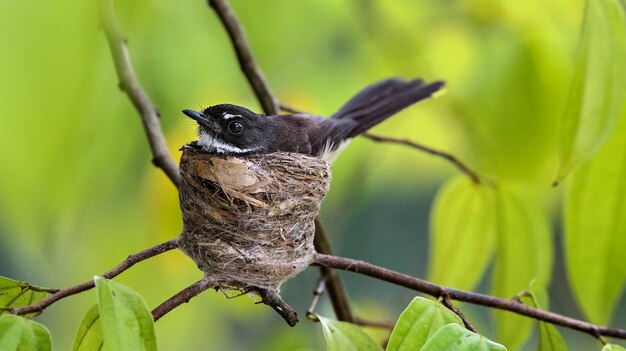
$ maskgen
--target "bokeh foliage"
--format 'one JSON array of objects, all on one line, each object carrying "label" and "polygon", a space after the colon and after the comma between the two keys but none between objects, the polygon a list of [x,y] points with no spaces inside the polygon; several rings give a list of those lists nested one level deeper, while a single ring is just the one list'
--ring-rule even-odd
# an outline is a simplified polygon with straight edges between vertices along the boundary
[{"label": "bokeh foliage", "polygon": [[[556,221],[555,191],[548,188],[557,171],[557,128],[571,85],[584,5],[582,0],[496,0],[396,1],[351,0],[252,1],[232,0],[232,6],[245,26],[253,50],[272,88],[285,103],[327,116],[361,87],[378,79],[395,75],[446,80],[448,94],[403,112],[376,128],[376,132],[412,139],[456,154],[487,176],[509,183],[524,182],[524,189],[498,190],[493,201],[536,201],[551,222]],[[0,3],[0,269],[0,274],[47,286],[65,286],[82,281],[120,262],[126,255],[177,235],[181,224],[176,193],[164,175],[151,166],[148,146],[135,111],[118,88],[109,52],[98,23],[95,3],[62,0],[55,2],[13,1]],[[338,254],[365,259],[414,275],[425,274],[428,218],[434,192],[455,170],[444,162],[404,148],[357,140],[334,165],[332,190],[322,210]],[[194,138],[194,124],[183,118],[179,110],[229,102],[259,109],[240,72],[224,31],[203,1],[116,1],[118,20],[128,39],[137,74],[160,110],[167,139],[176,160],[180,145]],[[224,300],[220,295],[207,293],[163,318],[155,327],[161,349],[214,349],[245,350],[318,349],[323,343],[319,326],[306,322],[288,331],[271,310],[252,305],[249,299]],[[134,268],[118,279],[138,291],[152,307],[201,276],[189,259],[178,253],[169,253]],[[347,276],[348,289],[359,311],[373,311],[368,317],[395,319],[413,295],[377,282]],[[55,349],[69,349],[82,315],[95,299],[92,293],[50,309],[41,318],[54,335]],[[593,320],[609,322],[624,287],[610,280],[611,274],[624,275],[617,251],[605,261],[604,286],[610,288],[615,307],[584,310]],[[285,298],[303,312],[316,277],[312,271],[284,285]],[[579,316],[562,273],[554,277],[551,290],[564,303],[551,303],[554,310]],[[470,314],[480,329],[499,342],[483,313]],[[472,281],[459,283],[485,290],[487,283],[476,273]],[[527,285],[501,288],[504,298]],[[598,248],[610,245],[610,238],[599,238]],[[610,159],[612,151],[600,151],[600,157]],[[492,294],[504,285],[492,281]],[[573,200],[588,194],[569,194]],[[522,225],[513,225],[523,235]],[[509,267],[515,275],[515,261]]]}]

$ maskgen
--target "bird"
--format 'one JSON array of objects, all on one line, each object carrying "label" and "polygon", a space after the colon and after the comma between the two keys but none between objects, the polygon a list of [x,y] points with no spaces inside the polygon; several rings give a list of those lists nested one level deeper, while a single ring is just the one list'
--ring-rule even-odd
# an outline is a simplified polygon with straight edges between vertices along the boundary
[{"label": "bird", "polygon": [[196,145],[206,152],[227,156],[241,156],[282,152],[299,153],[318,157],[329,162],[333,162],[351,140],[400,111],[424,99],[431,97],[444,86],[444,82],[438,81],[428,84],[422,79],[415,79],[408,81],[398,78],[389,78],[368,86],[355,95],[329,118],[305,113],[299,113],[268,116],[256,113],[244,107],[231,104],[221,104],[209,107],[201,111],[186,109],[181,112],[198,123],[198,139]]}]

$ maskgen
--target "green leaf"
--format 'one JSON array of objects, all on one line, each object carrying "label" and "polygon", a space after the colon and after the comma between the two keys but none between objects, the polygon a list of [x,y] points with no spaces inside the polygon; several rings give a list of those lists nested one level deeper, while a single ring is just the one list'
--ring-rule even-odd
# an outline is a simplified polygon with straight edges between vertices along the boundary
[{"label": "green leaf", "polygon": [[[497,197],[498,209],[498,240],[491,289],[491,294],[499,297],[510,298],[525,290],[531,280],[549,281],[552,265],[553,244],[549,225],[538,200],[531,189],[504,185],[499,185]],[[509,312],[493,310],[498,341],[513,349],[517,349],[526,341],[532,330],[532,320]]]},{"label": "green leaf", "polygon": [[[563,338],[554,325],[539,321],[539,351],[567,351],[569,350]],[[544,284],[534,280],[530,285],[529,294],[529,298],[524,300],[528,300],[529,305],[545,310],[548,310],[548,292]]]},{"label": "green leaf", "polygon": [[72,349],[72,351],[97,351],[102,349],[103,344],[99,312],[99,308],[97,304],[94,304],[85,314],[77,332]]},{"label": "green leaf", "polygon": [[623,291],[626,278],[626,266],[623,259],[626,246],[626,173],[626,107],[615,133],[592,161],[586,164],[574,174],[566,186],[564,206],[564,238],[567,274],[575,297],[588,319],[596,324],[608,324]]},{"label": "green leaf", "polygon": [[[0,308],[13,308],[27,306],[38,302],[46,298],[48,295],[47,289],[34,286],[27,283],[0,276]],[[7,311],[0,309],[0,316]]]},{"label": "green leaf", "polygon": [[370,350],[375,351],[382,351],[381,346],[368,334],[365,331],[358,327],[349,323],[336,321],[325,318],[318,315],[318,317],[322,326],[328,351],[366,351]]},{"label": "green leaf", "polygon": [[450,286],[463,290],[472,290],[482,277],[492,257],[496,240],[497,218],[495,214],[496,203],[495,193],[492,187],[484,186],[473,183],[468,177],[459,176],[448,182],[439,192],[435,200],[431,217],[430,251],[432,254],[430,262],[430,280],[446,286]]},{"label": "green leaf", "polygon": [[560,156],[560,165],[557,177],[558,182],[575,167],[591,158],[609,137],[618,121],[626,90],[626,41],[626,22],[623,5],[617,0],[588,0],[587,2],[576,67],[576,71],[561,125]]},{"label": "green leaf", "polygon": [[452,323],[463,325],[462,320],[455,314],[444,306],[437,302],[420,297],[415,297],[405,310],[401,314],[393,330],[388,344],[387,351],[400,351],[419,350],[425,343],[427,339],[443,326]]},{"label": "green leaf", "polygon": [[544,322],[539,322],[539,351],[568,351],[569,349],[562,336],[559,332],[554,325]]},{"label": "green leaf", "polygon": [[38,323],[28,319],[10,314],[6,314],[0,317],[0,350],[5,351],[51,351],[51,337],[46,327]]},{"label": "green leaf", "polygon": [[98,302],[101,327],[105,350],[144,350],[149,351],[158,349],[155,336],[152,316],[144,300],[133,290],[119,283],[100,277],[94,277]]},{"label": "green leaf", "polygon": [[506,351],[505,347],[489,340],[482,336],[472,332],[457,324],[448,324],[437,331],[426,343],[420,350],[423,351],[438,351],[442,350],[451,351]]},{"label": "green leaf", "polygon": [[618,345],[614,344],[608,344],[604,346],[601,351],[626,351],[626,349]]}]

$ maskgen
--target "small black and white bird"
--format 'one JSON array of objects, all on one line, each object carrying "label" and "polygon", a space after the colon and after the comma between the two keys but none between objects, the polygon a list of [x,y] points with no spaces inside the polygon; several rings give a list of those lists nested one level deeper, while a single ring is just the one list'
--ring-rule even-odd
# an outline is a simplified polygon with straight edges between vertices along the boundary
[{"label": "small black and white bird", "polygon": [[229,104],[221,104],[207,108],[201,112],[190,110],[181,111],[186,115],[196,121],[199,125],[198,145],[205,151],[223,155],[241,156],[255,154],[264,154],[282,151],[300,153],[319,157],[329,162],[333,161],[352,139],[400,111],[419,101],[430,97],[444,86],[443,82],[426,83],[421,79],[406,81],[395,78],[391,78],[368,86],[353,97],[337,112],[329,118],[302,113],[271,116],[262,115],[240,106]]}]

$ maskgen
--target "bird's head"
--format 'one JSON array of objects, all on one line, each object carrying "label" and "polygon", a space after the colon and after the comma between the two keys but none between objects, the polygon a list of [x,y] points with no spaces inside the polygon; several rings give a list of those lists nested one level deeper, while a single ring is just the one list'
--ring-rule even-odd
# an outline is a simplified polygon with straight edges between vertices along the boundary
[{"label": "bird's head", "polygon": [[198,145],[206,151],[229,155],[242,155],[260,153],[266,151],[272,135],[271,125],[266,116],[257,114],[243,107],[229,104],[222,104],[207,108],[201,112],[190,110],[184,110],[183,113],[198,123],[199,127]]}]

